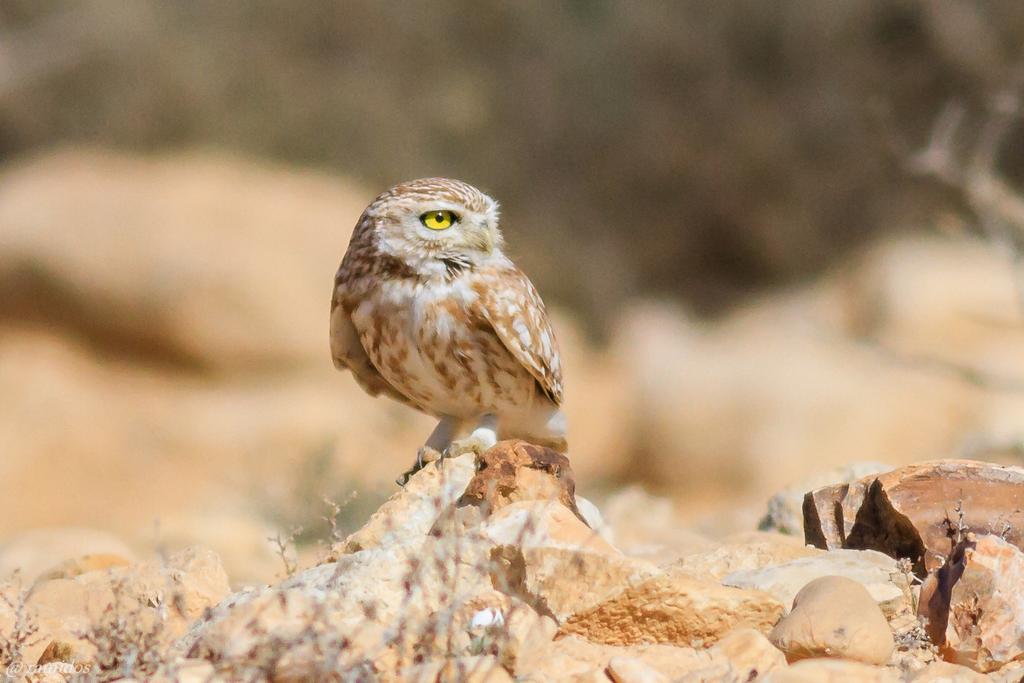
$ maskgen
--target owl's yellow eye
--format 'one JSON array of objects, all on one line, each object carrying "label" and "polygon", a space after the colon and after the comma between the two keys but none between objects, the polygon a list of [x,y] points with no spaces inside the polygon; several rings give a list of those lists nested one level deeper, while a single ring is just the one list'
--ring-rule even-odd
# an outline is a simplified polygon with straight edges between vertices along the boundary
[{"label": "owl's yellow eye", "polygon": [[420,219],[423,225],[432,230],[443,230],[452,226],[459,219],[453,212],[446,210],[437,210],[421,214]]}]

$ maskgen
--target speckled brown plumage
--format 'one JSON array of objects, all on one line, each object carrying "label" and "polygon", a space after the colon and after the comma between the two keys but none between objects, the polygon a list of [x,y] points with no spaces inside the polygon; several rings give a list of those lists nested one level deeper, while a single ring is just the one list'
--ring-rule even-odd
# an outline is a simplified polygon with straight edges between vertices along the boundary
[{"label": "speckled brown plumage", "polygon": [[[476,436],[489,419],[496,425],[495,436],[519,437],[565,450],[564,420],[559,410],[563,398],[562,375],[558,347],[541,298],[525,274],[503,253],[497,203],[474,187],[459,181],[433,178],[400,184],[378,196],[362,214],[336,277],[331,309],[331,348],[336,367],[350,370],[359,384],[371,395],[385,395],[443,420],[427,445],[440,451],[449,448],[454,437],[477,425]],[[446,229],[429,229],[420,217],[436,211],[450,211],[456,222]]]}]

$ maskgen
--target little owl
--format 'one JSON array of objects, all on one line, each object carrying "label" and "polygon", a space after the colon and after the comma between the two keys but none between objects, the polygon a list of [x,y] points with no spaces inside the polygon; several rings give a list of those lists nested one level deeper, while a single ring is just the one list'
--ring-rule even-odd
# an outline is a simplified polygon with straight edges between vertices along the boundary
[{"label": "little owl", "polygon": [[357,383],[373,397],[382,394],[440,419],[407,476],[430,460],[489,449],[499,438],[518,437],[562,451],[566,450],[565,419],[560,409],[563,393],[559,350],[542,301],[528,277],[503,253],[503,238],[498,226],[498,205],[492,198],[462,181],[432,177],[400,184],[378,196],[362,213],[335,278],[330,325],[331,351],[336,368],[351,370]]}]

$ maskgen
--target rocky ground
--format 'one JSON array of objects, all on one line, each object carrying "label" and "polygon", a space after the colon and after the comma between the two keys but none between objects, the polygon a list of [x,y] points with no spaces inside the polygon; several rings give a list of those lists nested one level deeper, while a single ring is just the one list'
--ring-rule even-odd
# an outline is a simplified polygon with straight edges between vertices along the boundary
[{"label": "rocky ground", "polygon": [[1024,442],[1024,328],[1009,262],[996,248],[962,235],[901,238],[878,244],[812,283],[764,296],[713,321],[696,319],[674,305],[637,301],[600,342],[554,303],[554,322],[565,356],[572,468],[527,448],[496,450],[479,466],[468,457],[425,470],[402,492],[393,483],[433,425],[400,405],[371,400],[329,363],[326,334],[330,281],[356,218],[376,190],[342,178],[203,152],[137,158],[101,150],[63,149],[0,166],[0,582],[0,658],[28,669],[43,661],[55,677],[76,661],[97,678],[275,679],[408,679],[539,680],[896,680],[1014,680],[1022,609],[1011,585],[1020,585],[1021,499],[1018,469]]},{"label": "rocky ground", "polygon": [[[273,580],[281,567],[268,538],[301,526],[303,547],[327,534],[322,499],[348,501],[338,522],[350,532],[386,497],[433,424],[403,407],[366,397],[348,377],[333,371],[327,350],[326,317],[331,279],[358,214],[377,190],[340,177],[199,151],[139,158],[102,150],[60,149],[0,166],[0,500],[0,544],[17,543],[22,532],[71,526],[110,531],[140,555],[201,544],[219,552],[234,585]],[[599,502],[626,483],[638,483],[673,500],[685,527],[716,536],[754,528],[773,492],[812,475],[829,484],[828,469],[868,460],[889,467],[942,456],[1018,462],[1024,430],[1024,333],[1008,260],[995,249],[966,237],[900,238],[875,246],[814,283],[765,296],[714,321],[696,320],[679,307],[642,301],[624,310],[603,343],[596,343],[554,302],[555,327],[564,353],[573,466],[582,491]],[[516,225],[505,226],[514,249]]]},{"label": "rocky ground", "polygon": [[692,682],[902,681],[929,682],[1019,681],[1024,675],[1024,552],[1020,549],[1024,468],[960,461],[923,463],[811,490],[791,513],[803,516],[808,540],[771,529],[715,539],[686,534],[656,518],[663,503],[633,490],[602,512],[575,492],[574,476],[565,456],[523,442],[503,442],[481,456],[468,455],[427,467],[380,507],[358,531],[336,540],[320,562],[302,570],[290,565],[286,580],[233,592],[216,553],[197,547],[140,563],[102,537],[37,538],[37,551],[62,560],[47,568],[33,567],[0,589],[0,655],[15,677],[37,680],[313,681],[457,681]]}]

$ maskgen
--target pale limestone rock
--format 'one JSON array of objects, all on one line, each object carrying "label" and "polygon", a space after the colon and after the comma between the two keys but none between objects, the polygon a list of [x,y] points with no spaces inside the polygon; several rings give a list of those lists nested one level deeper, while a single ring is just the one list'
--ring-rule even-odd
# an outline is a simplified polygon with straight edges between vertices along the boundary
[{"label": "pale limestone rock", "polygon": [[558,625],[551,617],[538,614],[524,604],[522,609],[511,608],[506,619],[505,629],[499,630],[494,640],[500,661],[508,670],[514,670],[520,658],[550,643],[557,633]]},{"label": "pale limestone rock", "polygon": [[947,662],[938,661],[930,664],[926,667],[918,671],[908,680],[912,683],[987,683],[991,681],[988,677],[967,667]]},{"label": "pale limestone rock", "polygon": [[[180,651],[210,657],[225,663],[237,677],[253,670],[253,651],[264,657],[279,656],[276,666],[294,677],[322,676],[357,667],[368,667],[378,673],[408,668],[423,657],[430,659],[448,655],[493,654],[502,665],[512,666],[522,653],[540,646],[553,638],[556,627],[552,619],[538,615],[528,604],[495,589],[491,577],[497,563],[490,556],[495,543],[478,528],[459,526],[449,507],[432,525],[431,533],[380,536],[387,542],[340,556],[337,562],[310,568],[270,588],[236,594],[215,609],[209,620],[197,626],[179,645]],[[315,653],[340,651],[341,639],[363,642],[328,662]],[[573,523],[587,529],[565,506],[554,504]],[[514,515],[519,504],[511,504],[494,515]],[[543,504],[533,503],[532,507],[544,510]],[[555,530],[550,538],[563,538]],[[289,645],[283,652],[277,642]],[[541,520],[535,528],[547,528]]]},{"label": "pale limestone rock", "polygon": [[527,548],[555,548],[613,555],[622,554],[559,502],[534,500],[511,503],[493,513],[481,527],[482,534],[494,545],[511,545]]},{"label": "pale limestone rock", "polygon": [[587,611],[576,613],[561,625],[561,633],[580,635],[593,642],[615,645],[632,645],[640,643],[663,643],[681,646],[705,646],[715,642],[732,629],[747,626],[766,632],[777,622],[783,611],[783,605],[766,592],[728,587],[676,574],[666,574],[654,577],[642,583],[626,588]]},{"label": "pale limestone rock", "polygon": [[793,547],[808,547],[801,536],[797,536],[769,530],[745,530],[727,534],[719,540],[726,544],[740,544],[764,542],[768,542],[779,545],[787,545]]},{"label": "pale limestone rock", "polygon": [[996,671],[987,674],[987,680],[993,683],[1020,683],[1024,678],[1024,661],[1018,661],[1007,665]]},{"label": "pale limestone rock", "polygon": [[206,609],[215,605],[230,592],[227,577],[215,552],[200,548],[190,548],[170,556],[166,561],[151,561],[135,565],[88,572],[71,578],[58,578],[39,582],[33,588],[26,602],[28,612],[39,626],[41,639],[26,654],[26,660],[34,661],[55,640],[66,644],[78,659],[88,659],[95,651],[95,647],[79,638],[93,628],[102,629],[114,618],[123,616],[138,633],[155,632],[158,648],[169,648]]},{"label": "pale limestone rock", "polygon": [[707,651],[664,645],[639,645],[626,647],[596,644],[579,637],[571,635],[550,642],[524,655],[515,671],[517,681],[528,683],[549,683],[553,681],[600,681],[611,660],[617,657],[636,659],[672,680],[680,678],[690,672],[703,669],[713,664],[714,660]]},{"label": "pale limestone rock", "polygon": [[751,571],[788,562],[792,560],[822,555],[824,551],[789,542],[778,542],[774,539],[733,543],[725,543],[710,550],[685,556],[665,568],[670,571],[675,571],[708,580],[720,580],[734,572]]},{"label": "pale limestone rock", "polygon": [[876,551],[834,550],[820,554],[758,569],[737,571],[726,575],[721,581],[726,585],[763,590],[772,594],[788,608],[799,591],[813,579],[824,576],[843,576],[861,583],[869,592],[887,616],[894,616],[910,610],[910,588],[906,577],[900,572],[894,559]]},{"label": "pale limestone rock", "polygon": [[976,537],[973,547],[966,548],[966,569],[952,590],[950,617],[946,633],[948,658],[982,672],[994,671],[1015,660],[1024,659],[1024,552],[997,536],[985,535]]},{"label": "pale limestone rock", "polygon": [[120,555],[103,553],[86,555],[65,561],[40,574],[33,583],[35,584],[54,579],[64,579],[73,578],[85,573],[129,565],[131,561]]},{"label": "pale limestone rock", "polygon": [[787,667],[775,669],[762,679],[759,679],[760,683],[900,683],[901,679],[898,673],[889,668],[872,666],[851,660],[831,659],[806,659]]},{"label": "pale limestone rock", "polygon": [[511,683],[512,678],[493,656],[467,656],[443,660],[434,660],[402,669],[398,678],[404,683]]},{"label": "pale limestone rock", "polygon": [[610,659],[606,671],[614,683],[670,683],[670,679],[664,674],[639,659],[632,657],[617,656]]},{"label": "pale limestone rock", "polygon": [[[347,182],[317,174],[275,169],[267,164],[248,164],[222,156],[187,153],[164,158],[127,156],[93,150],[64,150],[23,161],[0,193],[0,252],[5,256],[0,275],[17,278],[19,263],[35,278],[12,292],[53,313],[70,305],[93,326],[86,332],[117,341],[125,348],[147,348],[158,357],[224,373],[270,367],[277,371],[302,363],[318,368],[322,359],[322,283],[315,273],[332,273],[337,266],[338,249],[347,239],[350,221],[339,221],[338,216],[357,216],[365,203],[364,194]],[[52,226],[75,225],[74,235],[59,236]],[[46,188],[55,183],[62,188],[58,198]],[[58,324],[73,326],[75,321],[57,320]]]},{"label": "pale limestone rock", "polygon": [[827,576],[816,579],[805,586],[795,597],[792,611],[779,622],[768,637],[785,655],[790,662],[814,657],[830,657],[851,659],[871,664],[885,664],[892,654],[895,644],[887,622],[877,604],[861,583],[842,576]]},{"label": "pale limestone rock", "polygon": [[740,681],[752,680],[777,668],[786,666],[786,659],[782,652],[773,645],[764,634],[754,628],[739,628],[729,632],[710,648],[709,652],[714,658],[727,660],[732,666]]},{"label": "pale limestone rock", "polygon": [[[214,665],[210,662],[204,660],[184,658],[172,661],[162,667],[155,673],[146,677],[146,683],[228,683],[228,679],[218,675]],[[117,683],[124,683],[132,679],[118,679]]]},{"label": "pale limestone rock", "polygon": [[[308,569],[270,588],[235,594],[179,642],[179,653],[213,658],[237,678],[264,669],[271,658],[275,670],[293,679],[334,675],[353,668],[383,676],[403,670],[405,676],[432,679],[462,675],[442,668],[444,659],[487,654],[505,670],[518,666],[522,658],[549,645],[557,629],[549,608],[573,597],[566,589],[573,587],[577,597],[598,600],[594,587],[606,582],[609,590],[621,587],[633,573],[643,579],[657,568],[626,558],[594,532],[561,500],[571,479],[564,471],[554,486],[547,486],[539,477],[554,476],[541,466],[516,469],[533,491],[550,490],[557,500],[514,500],[515,492],[507,492],[509,499],[487,499],[484,486],[473,503],[460,490],[474,474],[472,455],[427,468],[413,477],[405,489],[390,499],[363,529],[350,536],[336,562]],[[571,571],[582,568],[587,580],[572,581]],[[362,638],[359,647],[341,648],[343,641],[353,643]],[[327,660],[316,653],[345,652]],[[609,569],[619,566],[627,570],[618,574]]]},{"label": "pale limestone rock", "polygon": [[[581,673],[575,674],[564,679],[570,683],[607,683],[611,680],[605,671],[596,669]],[[531,679],[530,683],[537,683]]]},{"label": "pale limestone rock", "polygon": [[129,562],[135,560],[135,554],[125,543],[109,532],[93,529],[66,527],[57,527],[26,531],[10,537],[0,545],[0,580],[10,578],[16,571],[24,585],[30,585],[43,573],[54,569],[63,563],[88,555],[103,555],[120,557]]},{"label": "pale limestone rock", "polygon": [[587,525],[594,531],[604,540],[611,545],[615,545],[614,529],[605,521],[602,514],[597,506],[593,502],[586,498],[577,494],[575,498],[577,507]]},{"label": "pale limestone rock", "polygon": [[179,651],[187,649],[188,656],[217,662],[219,672],[233,680],[252,678],[258,671],[270,668],[275,672],[275,680],[313,680],[360,667],[369,671],[396,670],[398,665],[384,628],[374,621],[353,616],[338,593],[307,587],[273,588],[236,594],[216,607],[208,622],[199,624],[179,646]]},{"label": "pale limestone rock", "polygon": [[400,545],[409,548],[422,544],[440,516],[460,497],[475,473],[475,455],[466,454],[457,458],[441,460],[425,467],[413,476],[404,487],[390,497],[359,530],[348,536],[344,542],[332,549],[332,560],[347,554],[383,546]]},{"label": "pale limestone rock", "polygon": [[589,609],[624,586],[633,585],[659,573],[658,569],[652,564],[624,556],[591,530],[570,511],[558,502],[525,501],[510,504],[494,513],[481,528],[482,535],[495,546],[490,557],[492,582],[499,589],[521,598],[543,614],[547,614],[561,622],[576,613]]}]

